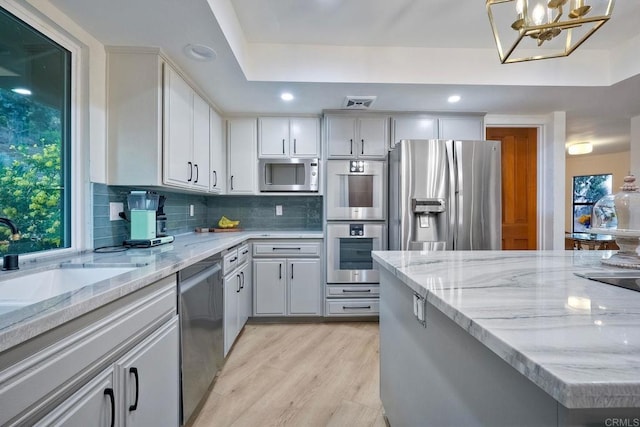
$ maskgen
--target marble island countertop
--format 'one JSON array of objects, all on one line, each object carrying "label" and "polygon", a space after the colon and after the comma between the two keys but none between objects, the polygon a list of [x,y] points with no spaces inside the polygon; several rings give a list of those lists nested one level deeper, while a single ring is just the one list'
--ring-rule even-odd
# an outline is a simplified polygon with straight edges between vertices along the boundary
[{"label": "marble island countertop", "polygon": [[[45,332],[177,272],[185,267],[250,239],[323,239],[323,231],[242,231],[222,233],[190,233],[176,236],[174,242],[150,248],[130,249],[126,251],[107,253],[97,253],[91,252],[55,257],[31,259],[20,263],[20,270],[13,272],[3,272],[0,276],[0,353]],[[28,281],[30,275],[57,268],[64,264],[70,264],[77,269],[86,266],[85,270],[102,267],[123,269],[121,273],[114,276],[85,286],[42,298],[38,296],[27,298],[15,307],[11,307],[10,302],[3,307],[2,281],[12,281],[17,286]],[[11,289],[11,294],[15,297],[16,289]]]},{"label": "marble island countertop", "polygon": [[600,264],[601,257],[610,255],[610,251],[498,251],[450,252],[374,252],[374,259],[382,268],[386,269],[500,357],[568,408],[640,408],[640,293],[575,276],[575,272],[598,271],[622,271]]}]

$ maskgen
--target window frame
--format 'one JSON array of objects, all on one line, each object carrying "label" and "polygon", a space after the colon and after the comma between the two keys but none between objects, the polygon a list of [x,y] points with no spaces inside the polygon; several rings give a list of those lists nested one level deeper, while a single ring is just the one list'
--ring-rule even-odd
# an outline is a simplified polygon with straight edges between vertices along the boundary
[{"label": "window frame", "polygon": [[594,174],[574,175],[572,178],[571,185],[572,183],[571,194],[571,203],[572,233],[590,233],[591,225],[584,230],[575,230],[576,219],[575,215],[576,207],[581,206],[590,206],[590,215],[597,200],[592,202],[580,202],[576,203],[575,198],[575,182],[576,178],[598,176],[609,176],[611,180],[611,189],[609,193],[610,195],[613,190],[613,173],[592,173]]},{"label": "window frame", "polygon": [[88,151],[80,141],[89,141],[88,110],[88,93],[89,71],[85,65],[87,61],[87,47],[62,27],[41,11],[28,4],[22,5],[11,3],[6,0],[0,0],[0,6],[37,31],[41,33],[69,51],[71,56],[70,65],[69,134],[70,141],[68,149],[70,157],[68,164],[70,177],[69,181],[70,189],[68,196],[70,200],[70,247],[20,254],[21,259],[27,259],[57,256],[72,254],[89,247],[88,243],[92,237],[90,215],[91,211],[90,188],[88,177],[88,166],[89,162]]}]

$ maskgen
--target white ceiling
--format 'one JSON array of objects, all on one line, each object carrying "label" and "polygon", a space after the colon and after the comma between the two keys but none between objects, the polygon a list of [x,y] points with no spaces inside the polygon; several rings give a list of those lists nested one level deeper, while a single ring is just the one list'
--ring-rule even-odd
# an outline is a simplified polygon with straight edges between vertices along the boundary
[{"label": "white ceiling", "polygon": [[[595,143],[595,153],[629,150],[630,117],[640,116],[640,60],[630,54],[640,43],[640,2],[625,0],[616,2],[612,19],[570,57],[510,65],[500,65],[483,0],[187,0],[50,0],[53,4],[105,45],[158,46],[193,79],[223,113],[319,113],[326,109],[340,109],[345,95],[377,95],[373,109],[400,111],[445,111],[486,112],[492,114],[547,114],[553,111],[567,111],[567,143],[590,140]],[[199,62],[185,57],[183,49],[189,42],[212,46],[219,56],[212,62]],[[278,97],[285,90],[294,93],[296,100],[284,104]],[[462,101],[454,106],[445,100],[452,92],[462,95]]]}]

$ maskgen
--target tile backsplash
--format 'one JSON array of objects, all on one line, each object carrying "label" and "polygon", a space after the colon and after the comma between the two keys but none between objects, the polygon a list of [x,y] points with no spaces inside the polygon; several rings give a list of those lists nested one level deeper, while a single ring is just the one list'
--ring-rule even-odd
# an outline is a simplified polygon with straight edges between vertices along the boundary
[{"label": "tile backsplash", "polygon": [[[179,234],[192,231],[199,226],[215,226],[222,215],[234,220],[240,220],[240,225],[243,229],[284,230],[322,230],[322,196],[210,196],[159,191],[157,192],[166,197],[164,212],[167,216],[167,234]],[[108,186],[104,184],[92,183],[94,247],[119,245],[130,236],[129,223],[123,220],[109,221],[109,202],[122,202],[127,213],[127,194],[133,190],[140,190],[140,188],[119,186]],[[276,216],[276,205],[282,205],[283,216]],[[194,217],[189,216],[189,205],[194,205]]]},{"label": "tile backsplash", "polygon": [[[240,226],[245,229],[278,230],[322,230],[322,196],[216,196],[208,198],[208,216],[211,226],[215,226],[222,215],[234,220],[240,220]],[[276,216],[276,205],[282,206],[282,216]]]}]

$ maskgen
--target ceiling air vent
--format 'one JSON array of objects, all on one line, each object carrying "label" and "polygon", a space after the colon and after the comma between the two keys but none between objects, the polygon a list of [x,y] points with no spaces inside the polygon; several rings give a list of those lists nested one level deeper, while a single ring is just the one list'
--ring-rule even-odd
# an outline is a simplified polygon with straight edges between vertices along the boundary
[{"label": "ceiling air vent", "polygon": [[374,102],[377,98],[377,96],[347,96],[343,104],[343,109],[369,109]]}]

